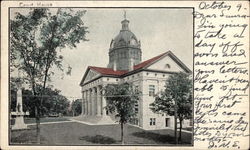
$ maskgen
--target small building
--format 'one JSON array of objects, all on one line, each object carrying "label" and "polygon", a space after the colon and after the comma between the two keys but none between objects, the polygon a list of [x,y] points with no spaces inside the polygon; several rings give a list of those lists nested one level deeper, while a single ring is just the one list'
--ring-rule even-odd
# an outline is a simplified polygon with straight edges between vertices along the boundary
[{"label": "small building", "polygon": [[[106,99],[101,95],[102,88],[108,84],[116,84],[124,82],[132,83],[138,90],[142,92],[142,96],[140,96],[138,104],[136,104],[137,117],[133,120],[130,123],[147,130],[171,128],[174,128],[174,117],[166,114],[156,114],[151,111],[148,105],[153,102],[155,94],[164,89],[165,82],[170,74],[181,72],[191,73],[191,70],[184,64],[170,51],[164,53],[145,61],[141,61],[141,57],[142,53],[141,48],[141,44],[133,32],[131,32],[129,28],[129,20],[125,19],[121,22],[122,28],[119,33],[115,38],[111,40],[109,52],[109,63],[106,68],[103,67],[89,66],[86,71],[80,83],[82,94],[82,117],[99,118],[99,121],[114,123],[114,115],[107,112],[104,108],[106,105]],[[190,120],[183,120],[183,127],[186,127],[190,125]]]}]

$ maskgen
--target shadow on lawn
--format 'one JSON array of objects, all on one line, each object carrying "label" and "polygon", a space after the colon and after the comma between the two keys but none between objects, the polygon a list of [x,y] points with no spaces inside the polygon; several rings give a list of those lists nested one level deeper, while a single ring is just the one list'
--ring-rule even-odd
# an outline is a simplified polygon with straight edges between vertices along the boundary
[{"label": "shadow on lawn", "polygon": [[81,137],[78,139],[83,140],[90,142],[100,144],[112,144],[117,143],[115,142],[117,141],[112,138],[105,136],[101,135],[98,135],[94,136],[87,136]]},{"label": "shadow on lawn", "polygon": [[[36,141],[36,128],[32,127],[29,127],[29,129],[19,130],[11,130],[11,135],[10,144],[37,144]],[[45,144],[47,142],[43,136],[41,134],[41,143],[39,144]]]},{"label": "shadow on lawn", "polygon": [[142,131],[143,132],[136,132],[131,135],[142,138],[144,138],[155,141],[157,143],[171,144],[175,144],[175,140],[174,137],[173,137],[169,135],[163,135],[155,133]]}]

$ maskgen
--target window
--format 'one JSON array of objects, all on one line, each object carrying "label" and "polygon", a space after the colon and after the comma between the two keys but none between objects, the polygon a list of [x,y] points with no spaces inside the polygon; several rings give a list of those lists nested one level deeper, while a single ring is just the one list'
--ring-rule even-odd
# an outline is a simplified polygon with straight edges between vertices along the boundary
[{"label": "window", "polygon": [[[138,113],[139,109],[139,97],[135,103],[135,113]],[[139,86],[137,85],[136,84],[134,90],[135,88],[135,92],[138,92],[139,90]]]},{"label": "window", "polygon": [[138,92],[139,90],[139,86],[137,84],[135,87],[135,91]]},{"label": "window", "polygon": [[139,122],[138,118],[135,118],[135,125],[139,125]]},{"label": "window", "polygon": [[135,38],[133,38],[130,40],[130,44],[133,46],[136,46],[136,42],[137,43]]},{"label": "window", "polygon": [[156,125],[156,118],[150,118],[150,126],[155,125]]},{"label": "window", "polygon": [[193,122],[191,118],[189,121],[189,126],[193,126]]},{"label": "window", "polygon": [[122,38],[119,42],[119,46],[125,46],[126,44],[126,43]]},{"label": "window", "polygon": [[139,125],[139,119],[137,118],[133,118],[129,120],[129,124],[130,123],[134,125]]},{"label": "window", "polygon": [[155,94],[155,85],[149,85],[149,96],[154,96]]},{"label": "window", "polygon": [[170,68],[171,67],[170,64],[166,64],[165,67],[166,68]]},{"label": "window", "polygon": [[168,127],[170,126],[170,118],[165,118],[165,126]]},{"label": "window", "polygon": [[135,103],[135,108],[134,106],[135,110],[135,113],[138,113],[139,109],[139,105],[137,100]]}]

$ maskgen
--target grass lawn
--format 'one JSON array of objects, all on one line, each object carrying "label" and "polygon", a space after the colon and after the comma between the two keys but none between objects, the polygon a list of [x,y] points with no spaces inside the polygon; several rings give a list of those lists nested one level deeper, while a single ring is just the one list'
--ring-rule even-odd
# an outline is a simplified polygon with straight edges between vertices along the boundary
[{"label": "grass lawn", "polygon": [[[120,137],[120,125],[92,125],[92,126],[75,122],[64,122],[66,123],[48,124],[41,125],[41,144],[46,145],[89,145],[110,144],[121,144]],[[129,125],[125,125],[125,129],[124,134],[125,144],[134,145],[142,145],[146,144],[155,145],[170,145],[174,144],[174,131],[169,129],[148,131]],[[35,143],[36,131],[34,126],[29,126],[30,130],[11,131],[11,144],[28,144]],[[183,144],[191,146],[192,134],[183,132],[182,134]]]}]

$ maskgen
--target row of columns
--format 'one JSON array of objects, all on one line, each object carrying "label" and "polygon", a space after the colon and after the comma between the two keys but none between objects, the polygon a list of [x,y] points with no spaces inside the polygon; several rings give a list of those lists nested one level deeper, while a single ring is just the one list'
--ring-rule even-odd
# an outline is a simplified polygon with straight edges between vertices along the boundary
[{"label": "row of columns", "polygon": [[83,91],[82,92],[83,96],[82,94],[82,115],[86,115],[101,116],[106,116],[106,110],[103,108],[106,107],[106,99],[103,95],[102,92],[102,86],[97,86],[95,87],[94,87],[87,89]]}]

